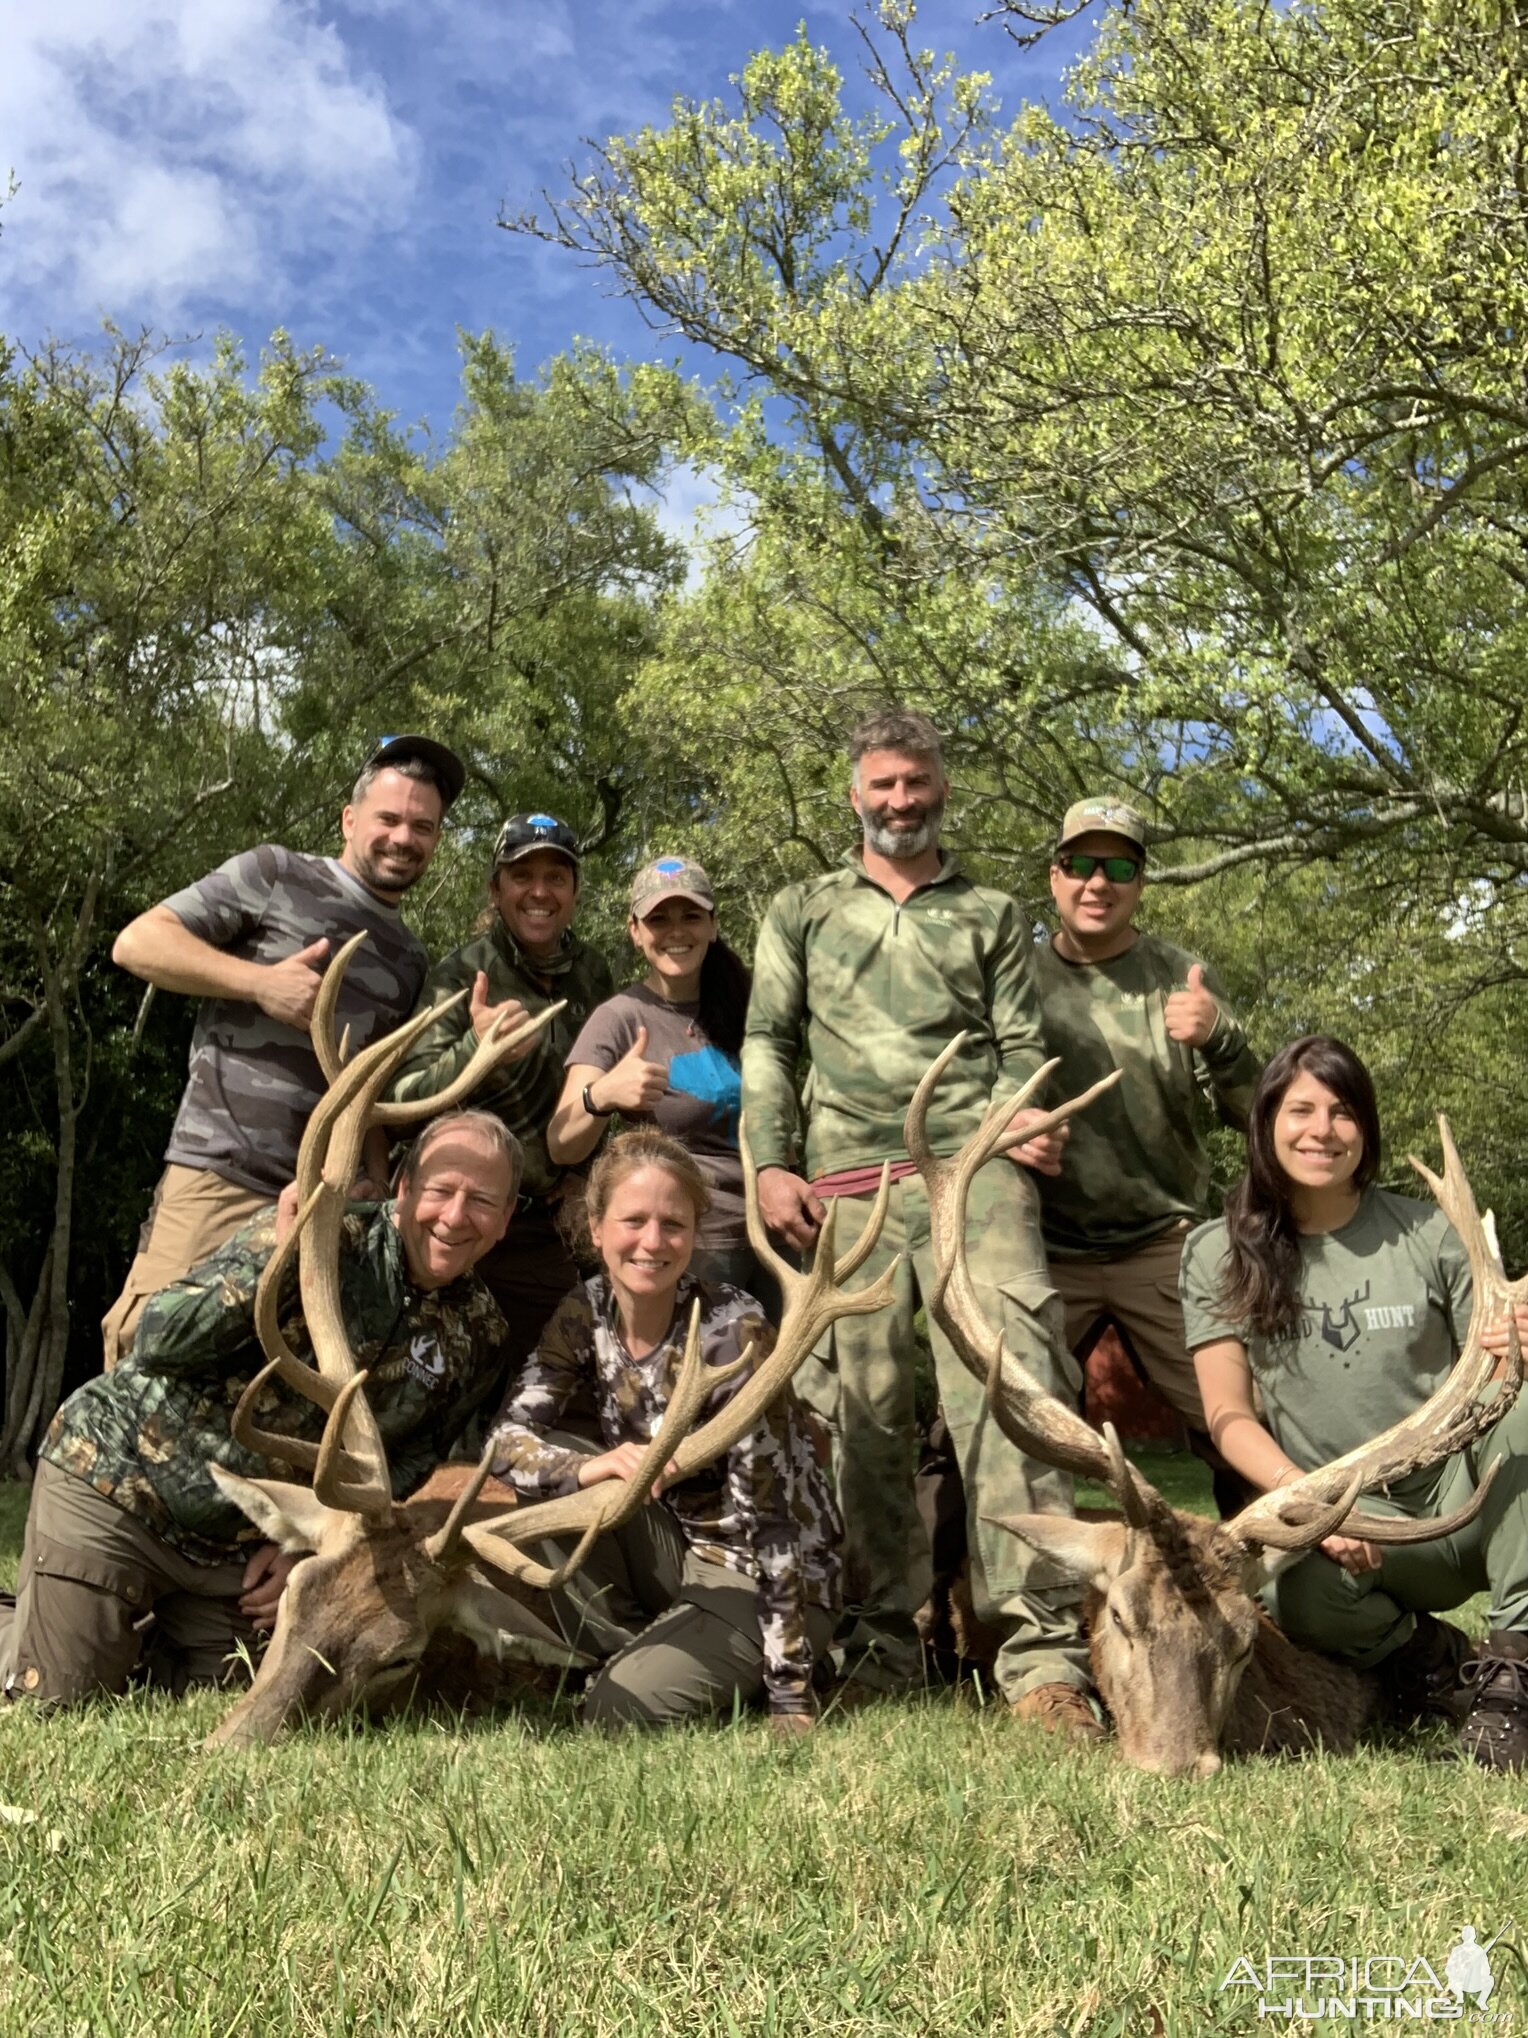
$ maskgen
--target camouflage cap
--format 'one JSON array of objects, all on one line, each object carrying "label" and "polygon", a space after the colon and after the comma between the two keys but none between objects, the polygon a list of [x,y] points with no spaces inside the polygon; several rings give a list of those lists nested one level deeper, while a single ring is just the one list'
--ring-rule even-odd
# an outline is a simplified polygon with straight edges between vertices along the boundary
[{"label": "camouflage cap", "polygon": [[1147,853],[1145,821],[1138,811],[1120,799],[1106,795],[1088,797],[1071,805],[1065,813],[1056,844],[1058,854],[1082,836],[1092,833],[1105,833],[1118,836],[1140,852],[1143,860]]},{"label": "camouflage cap", "polygon": [[715,908],[714,891],[706,872],[697,862],[679,857],[660,857],[643,868],[633,880],[631,896],[631,915],[640,920],[657,904],[668,898],[686,899],[712,912]]},{"label": "camouflage cap", "polygon": [[497,870],[539,850],[549,850],[564,856],[577,872],[580,867],[580,848],[574,832],[567,825],[551,815],[537,812],[513,815],[503,824],[495,845],[492,868]]}]

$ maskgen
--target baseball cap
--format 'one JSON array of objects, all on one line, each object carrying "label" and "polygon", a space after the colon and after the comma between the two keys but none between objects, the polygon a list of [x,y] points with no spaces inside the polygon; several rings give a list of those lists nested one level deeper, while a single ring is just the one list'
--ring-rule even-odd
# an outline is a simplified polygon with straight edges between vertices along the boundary
[{"label": "baseball cap", "polygon": [[460,758],[444,744],[426,737],[414,735],[385,735],[378,738],[375,748],[366,762],[367,767],[394,764],[416,758],[428,764],[437,776],[444,808],[448,809],[464,789],[466,770]]},{"label": "baseball cap", "polygon": [[680,857],[664,856],[646,865],[633,880],[631,895],[631,915],[640,920],[656,904],[667,898],[678,898],[690,901],[714,912],[714,891],[706,872],[699,863]]},{"label": "baseball cap", "polygon": [[565,856],[577,871],[580,867],[580,850],[576,836],[566,824],[545,812],[515,814],[504,822],[495,845],[492,868],[497,869],[513,863],[538,850],[550,850]]},{"label": "baseball cap", "polygon": [[1108,833],[1121,837],[1139,851],[1144,860],[1146,853],[1146,823],[1138,811],[1123,801],[1111,796],[1088,796],[1070,806],[1065,813],[1056,845],[1057,852],[1065,849],[1078,838],[1089,833]]}]

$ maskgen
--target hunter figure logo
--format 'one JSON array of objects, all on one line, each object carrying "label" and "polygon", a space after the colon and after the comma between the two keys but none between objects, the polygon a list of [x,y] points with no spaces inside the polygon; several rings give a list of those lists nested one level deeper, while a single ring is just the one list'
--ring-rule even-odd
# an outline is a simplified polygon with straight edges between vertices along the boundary
[{"label": "hunter figure logo", "polygon": [[1489,1955],[1511,1924],[1481,1945],[1474,1925],[1463,1925],[1442,1964],[1442,1975],[1426,1958],[1393,1954],[1268,1955],[1259,1963],[1240,1955],[1222,1980],[1218,1992],[1248,1990],[1244,2006],[1258,2018],[1300,2023],[1335,2022],[1361,2023],[1457,2021],[1503,2023],[1512,2013],[1488,2008],[1496,1984]]},{"label": "hunter figure logo", "polygon": [[1494,1987],[1494,1980],[1488,1956],[1490,1946],[1482,1947],[1476,1943],[1476,1932],[1473,1926],[1467,1925],[1462,1928],[1459,1940],[1448,1954],[1445,1970],[1449,1991],[1460,2001],[1472,1996],[1477,2009],[1484,2010]]},{"label": "hunter figure logo", "polygon": [[1323,1304],[1321,1333],[1323,1340],[1340,1352],[1348,1351],[1361,1335],[1361,1328],[1355,1313],[1356,1306],[1369,1300],[1370,1283],[1366,1282],[1361,1290],[1345,1300],[1340,1314],[1334,1314],[1333,1305]]},{"label": "hunter figure logo", "polygon": [[445,1361],[437,1340],[427,1332],[413,1336],[405,1368],[410,1377],[432,1386],[439,1382],[445,1371]]}]

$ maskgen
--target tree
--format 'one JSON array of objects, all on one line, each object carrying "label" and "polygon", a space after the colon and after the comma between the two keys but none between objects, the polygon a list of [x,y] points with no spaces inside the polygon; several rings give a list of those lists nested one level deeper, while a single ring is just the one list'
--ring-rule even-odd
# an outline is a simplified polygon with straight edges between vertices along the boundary
[{"label": "tree", "polygon": [[522,385],[491,335],[466,343],[465,404],[453,440],[438,453],[397,430],[364,389],[278,335],[252,380],[231,341],[201,368],[115,334],[99,362],[53,349],[0,367],[0,854],[12,877],[0,909],[0,1081],[10,1131],[0,1155],[0,1303],[5,1311],[7,1376],[0,1473],[20,1472],[60,1394],[74,1325],[79,1365],[93,1341],[83,1300],[108,1300],[127,1254],[182,1076],[188,1007],[162,999],[132,1023],[137,989],[106,963],[104,950],[120,921],[255,840],[332,848],[342,792],[380,733],[422,726],[457,744],[473,768],[441,874],[415,915],[437,947],[461,940],[503,810],[556,802],[594,836],[617,832],[634,778],[615,707],[650,636],[652,603],[678,572],[678,554],[634,492],[658,475],[684,392],[660,370],[621,375],[595,356],[556,363],[539,385]]},{"label": "tree", "polygon": [[[55,1404],[66,1361],[80,1136],[98,1067],[91,977],[105,900],[165,872],[205,842],[207,821],[236,826],[272,757],[268,696],[279,689],[286,642],[279,598],[310,568],[325,525],[301,487],[301,468],[319,443],[312,405],[323,364],[278,344],[250,389],[233,350],[223,347],[209,368],[159,367],[148,341],[115,337],[101,365],[52,350],[0,366],[0,856],[11,877],[2,930],[5,1035],[0,1060],[11,1079],[9,1172],[14,1193],[0,1245],[0,1295],[6,1314],[7,1387],[0,1470],[15,1470]],[[22,1262],[31,1261],[31,1296],[23,1292]],[[51,1210],[39,1229],[33,1196]]]}]

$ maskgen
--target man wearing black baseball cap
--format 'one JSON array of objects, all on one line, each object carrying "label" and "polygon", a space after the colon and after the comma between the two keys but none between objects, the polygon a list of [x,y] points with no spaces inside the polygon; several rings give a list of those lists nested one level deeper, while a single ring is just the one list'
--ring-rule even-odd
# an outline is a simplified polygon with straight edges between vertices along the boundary
[{"label": "man wearing black baseball cap", "polygon": [[476,1268],[507,1318],[506,1371],[528,1355],[557,1304],[578,1280],[578,1271],[556,1220],[567,1171],[551,1162],[545,1136],[561,1093],[565,1056],[591,1012],[613,994],[610,966],[571,928],[580,892],[581,850],[575,831],[551,813],[518,812],[504,822],[495,845],[488,884],[494,915],[486,931],[436,964],[418,1001],[421,1010],[466,989],[468,1001],[445,1014],[417,1041],[389,1093],[400,1100],[433,1093],[455,1079],[507,1004],[532,1015],[559,1001],[564,1006],[524,1058],[494,1070],[470,1101],[500,1117],[523,1145],[525,1163],[519,1211],[503,1240]]},{"label": "man wearing black baseball cap", "polygon": [[[402,896],[425,873],[440,839],[443,816],[465,784],[464,766],[449,748],[428,737],[390,735],[379,738],[361,769],[339,822],[343,845],[339,857],[308,855],[269,843],[247,850],[140,915],[120,932],[112,952],[116,963],[161,989],[200,997],[189,1074],[148,1221],[121,1295],[102,1323],[106,1366],[111,1367],[130,1340],[144,1301],[180,1277],[270,1203],[293,1175],[302,1128],[325,1086],[307,1031],[327,961],[357,932],[368,936],[346,973],[337,1016],[356,1050],[389,1031],[412,1010],[428,966],[427,952],[399,915]],[[386,1138],[378,1131],[365,1162],[379,1189],[386,1179]]]}]

